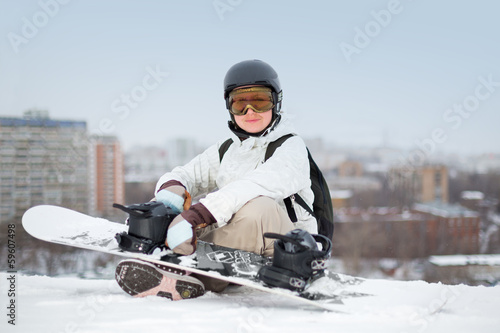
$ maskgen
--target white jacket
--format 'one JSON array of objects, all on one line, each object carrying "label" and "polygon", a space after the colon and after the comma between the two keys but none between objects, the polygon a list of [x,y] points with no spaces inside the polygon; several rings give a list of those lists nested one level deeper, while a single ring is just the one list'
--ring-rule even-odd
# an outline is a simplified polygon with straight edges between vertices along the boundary
[{"label": "white jacket", "polygon": [[[155,193],[159,190],[160,186],[170,180],[176,180],[184,185],[193,198],[205,195],[200,201],[210,212],[217,221],[219,227],[224,226],[239,209],[249,201],[259,196],[266,196],[274,199],[285,209],[283,199],[297,193],[301,196],[311,208],[314,197],[311,187],[309,164],[305,142],[298,136],[294,136],[286,140],[265,163],[264,160],[266,149],[269,143],[294,131],[286,116],[282,114],[282,119],[273,131],[264,136],[258,137],[250,137],[242,142],[232,133],[233,142],[225,154],[223,160],[219,163],[219,148],[225,140],[221,140],[207,149],[184,166],[177,167],[162,176],[157,183]],[[316,219],[300,206],[292,201],[298,220],[295,224],[296,228],[304,229],[313,234],[317,234],[317,224]]]}]

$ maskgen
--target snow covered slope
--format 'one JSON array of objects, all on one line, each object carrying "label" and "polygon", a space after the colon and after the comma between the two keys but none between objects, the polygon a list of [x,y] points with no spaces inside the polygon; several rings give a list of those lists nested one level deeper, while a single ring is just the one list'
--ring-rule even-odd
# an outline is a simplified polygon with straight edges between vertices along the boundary
[{"label": "snow covered slope", "polygon": [[8,274],[0,272],[1,287],[2,321],[0,325],[0,332],[139,332],[148,331],[176,333],[181,332],[334,332],[481,332],[498,332],[500,325],[500,286],[492,287],[449,286],[440,284],[430,284],[422,281],[404,282],[381,280],[368,280],[360,285],[349,287],[353,290],[377,296],[353,298],[345,301],[345,308],[351,314],[341,314],[302,308],[286,299],[240,287],[233,287],[223,294],[208,293],[201,298],[176,302],[154,297],[139,299],[132,298],[121,291],[114,280],[92,280],[69,277],[50,277],[17,275],[16,298],[16,326],[9,325],[6,307],[9,301],[6,284]]}]

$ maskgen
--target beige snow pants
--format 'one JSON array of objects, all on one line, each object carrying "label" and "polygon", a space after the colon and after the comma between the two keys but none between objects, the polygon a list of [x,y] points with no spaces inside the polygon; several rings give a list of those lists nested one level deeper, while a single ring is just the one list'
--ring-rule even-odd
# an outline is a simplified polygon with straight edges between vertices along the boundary
[{"label": "beige snow pants", "polygon": [[[233,216],[224,227],[210,226],[198,231],[198,239],[219,245],[234,248],[267,256],[272,256],[274,251],[274,239],[269,239],[264,237],[264,233],[269,232],[284,234],[294,229],[294,226],[285,210],[272,199],[268,197],[258,197],[251,200],[247,203],[237,212]],[[218,292],[224,290],[228,283],[218,280],[212,279],[197,275],[196,277],[202,281],[205,285],[205,289]]]}]

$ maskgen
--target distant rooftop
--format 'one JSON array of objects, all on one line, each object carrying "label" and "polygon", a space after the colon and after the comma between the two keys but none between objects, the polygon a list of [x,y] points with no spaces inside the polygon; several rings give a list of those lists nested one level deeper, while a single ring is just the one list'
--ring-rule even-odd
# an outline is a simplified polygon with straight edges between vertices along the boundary
[{"label": "distant rooftop", "polygon": [[480,215],[476,212],[468,209],[458,204],[451,204],[439,202],[435,201],[436,202],[422,203],[417,203],[413,205],[413,209],[420,212],[427,213],[438,216],[450,218],[455,217],[476,217]]},{"label": "distant rooftop", "polygon": [[23,117],[0,117],[0,126],[5,127],[49,127],[72,128],[79,128],[86,129],[87,125],[86,121],[66,120],[58,120],[50,119],[47,111],[34,110],[30,110],[25,112]]},{"label": "distant rooftop", "polygon": [[439,266],[458,266],[475,265],[500,266],[500,254],[486,254],[482,255],[454,255],[432,256],[428,260],[433,264]]},{"label": "distant rooftop", "polygon": [[484,199],[484,195],[482,192],[478,191],[463,191],[461,194],[461,198],[465,200],[482,200]]},{"label": "distant rooftop", "polygon": [[424,220],[424,215],[410,212],[406,210],[402,210],[396,207],[373,207],[366,209],[351,207],[347,208],[346,207],[335,210],[336,216],[337,217],[336,222],[396,222],[411,221]]},{"label": "distant rooftop", "polygon": [[334,199],[348,199],[352,197],[353,195],[352,191],[350,190],[331,190],[330,193],[331,198]]}]

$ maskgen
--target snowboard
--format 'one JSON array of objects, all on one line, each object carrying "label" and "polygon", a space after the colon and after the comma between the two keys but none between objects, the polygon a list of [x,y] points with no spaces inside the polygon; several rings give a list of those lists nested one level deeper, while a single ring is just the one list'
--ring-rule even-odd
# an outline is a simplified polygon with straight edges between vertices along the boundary
[{"label": "snowboard", "polygon": [[23,227],[30,235],[43,241],[112,254],[124,257],[138,259],[186,273],[194,273],[262,291],[286,297],[304,305],[336,312],[344,312],[342,308],[344,298],[366,296],[353,292],[346,292],[342,287],[362,283],[363,279],[345,276],[327,271],[324,277],[317,279],[301,293],[279,288],[270,288],[255,278],[260,267],[271,264],[270,259],[257,254],[198,241],[196,253],[188,256],[180,256],[169,250],[158,251],[150,254],[127,252],[120,249],[114,235],[128,230],[128,225],[90,216],[62,207],[47,205],[41,205],[29,209],[23,214],[22,221]]}]

